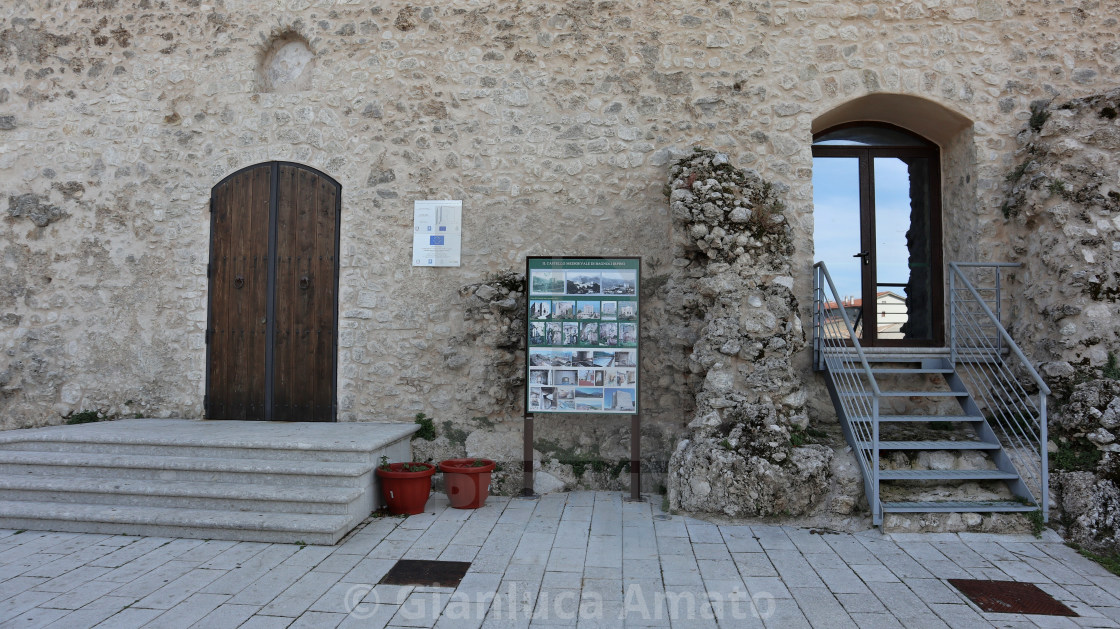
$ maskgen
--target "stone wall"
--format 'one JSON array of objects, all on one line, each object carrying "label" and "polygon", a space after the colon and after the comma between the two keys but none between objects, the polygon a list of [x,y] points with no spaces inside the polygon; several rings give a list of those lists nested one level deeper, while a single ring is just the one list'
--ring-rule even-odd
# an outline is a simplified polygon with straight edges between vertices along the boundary
[{"label": "stone wall", "polygon": [[1032,116],[1019,135],[1015,166],[1006,175],[1007,196],[1001,207],[1008,229],[1012,259],[1024,263],[1021,271],[1016,274],[1013,334],[1037,361],[1043,362],[1046,375],[1058,380],[1071,377],[1075,369],[1105,366],[1109,353],[1120,354],[1120,188],[1120,88],[1110,92],[1060,103],[1037,102]]},{"label": "stone wall", "polygon": [[[473,335],[472,296],[459,290],[505,270],[520,271],[527,254],[643,255],[645,279],[664,284],[674,269],[673,228],[662,190],[670,163],[697,145],[709,146],[785,189],[792,248],[788,260],[793,295],[804,310],[811,281],[811,139],[815,120],[864,96],[896,93],[973,123],[944,141],[947,250],[969,253],[999,251],[1010,235],[1000,225],[1001,183],[1017,161],[1015,140],[1035,101],[1086,96],[1116,84],[1119,30],[1110,4],[926,0],[884,4],[713,1],[505,2],[458,0],[434,4],[316,0],[19,0],[0,7],[0,209],[0,427],[9,428],[56,423],[73,411],[96,408],[112,415],[201,416],[204,391],[209,189],[238,168],[270,160],[291,160],[318,168],[343,184],[338,401],[341,420],[409,420],[420,411],[464,425],[472,416],[513,423],[520,414],[520,394],[493,392],[483,345],[502,336]],[[653,436],[651,458],[665,463],[695,408],[688,358],[698,327],[671,320],[665,290],[651,291],[644,324],[644,418]],[[428,270],[409,266],[412,200],[424,198],[464,199],[463,267]],[[570,451],[579,434],[624,436],[626,428],[588,418],[556,421],[548,426]],[[819,392],[803,349],[791,357],[797,375]],[[896,120],[905,107],[875,115]]]},{"label": "stone wall", "polygon": [[1006,199],[1001,207],[1013,260],[1023,263],[1013,274],[1011,332],[1040,365],[1041,371],[1054,393],[1051,409],[1051,487],[1054,497],[1053,521],[1065,536],[1094,551],[1115,552],[1120,548],[1120,367],[1120,254],[1120,88],[1070,101],[1037,102],[1018,139],[1017,161],[1005,178]]},{"label": "stone wall", "polygon": [[830,487],[829,470],[833,451],[824,445],[795,443],[795,433],[808,427],[805,391],[791,359],[805,347],[805,332],[800,320],[791,269],[792,231],[785,219],[784,189],[731,165],[727,155],[699,150],[674,165],[670,172],[670,210],[677,225],[678,270],[670,285],[685,296],[677,300],[690,306],[678,315],[703,322],[689,359],[689,371],[697,378],[696,411],[687,436],[677,446],[670,461],[668,493],[670,508],[741,516],[803,515],[814,508]]}]

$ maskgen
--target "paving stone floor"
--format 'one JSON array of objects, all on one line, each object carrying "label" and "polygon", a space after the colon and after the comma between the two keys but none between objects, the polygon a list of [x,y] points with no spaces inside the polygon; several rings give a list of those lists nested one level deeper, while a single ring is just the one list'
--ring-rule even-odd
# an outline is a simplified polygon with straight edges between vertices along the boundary
[{"label": "paving stone floor", "polygon": [[[876,530],[844,535],[791,526],[714,524],[691,518],[661,514],[660,499],[634,504],[611,492],[574,492],[531,500],[491,497],[482,510],[451,510],[442,496],[433,496],[424,515],[374,519],[334,547],[0,530],[0,627],[168,627],[173,628],[372,627],[507,628],[530,627],[830,627],[1120,627],[1120,579],[1063,545],[1053,533],[1042,538],[972,534],[883,535]],[[1032,582],[1080,614],[1075,618],[983,613],[946,582],[950,577]],[[472,566],[457,588],[378,585],[385,573],[401,558],[470,561]]]}]

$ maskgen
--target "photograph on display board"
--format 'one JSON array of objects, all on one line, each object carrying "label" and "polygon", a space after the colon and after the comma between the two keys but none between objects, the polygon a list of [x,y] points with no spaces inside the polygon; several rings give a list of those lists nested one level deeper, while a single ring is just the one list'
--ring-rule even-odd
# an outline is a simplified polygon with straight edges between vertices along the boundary
[{"label": "photograph on display board", "polygon": [[575,410],[574,393],[574,387],[556,387],[558,407],[559,410]]},{"label": "photograph on display board", "polygon": [[580,350],[573,353],[573,366],[580,367],[590,367],[594,366],[594,352],[589,350]]},{"label": "photograph on display board", "polygon": [[549,322],[547,325],[547,330],[546,335],[547,339],[546,344],[556,346],[562,345],[562,324],[558,322]]},{"label": "photograph on display board", "polygon": [[552,384],[550,381],[550,370],[546,369],[530,369],[530,374],[529,379],[530,385],[547,385]]},{"label": "photograph on display board", "polygon": [[599,351],[593,351],[593,365],[597,367],[610,367],[614,362],[615,356],[615,352]]},{"label": "photograph on display board", "polygon": [[604,371],[599,369],[580,369],[578,372],[578,385],[588,387],[599,387],[604,386]]},{"label": "photograph on display board", "polygon": [[546,319],[550,318],[552,311],[552,302],[549,300],[537,300],[535,299],[530,301],[530,319]]},{"label": "photograph on display board", "polygon": [[614,346],[618,345],[618,323],[599,323],[599,336],[601,345],[610,346]]},{"label": "photograph on display board", "polygon": [[552,366],[557,367],[572,367],[572,352],[570,351],[557,350],[552,353]]},{"label": "photograph on display board", "polygon": [[565,294],[565,279],[563,271],[539,270],[533,270],[530,276],[530,291],[532,295],[561,295]]},{"label": "photograph on display board", "polygon": [[635,384],[635,369],[627,369],[611,368],[605,370],[605,385],[608,386],[620,387]]},{"label": "photograph on display board", "polygon": [[[532,348],[529,355],[529,365],[535,367],[550,367],[552,364],[552,352],[546,349]],[[542,323],[541,334],[543,339],[544,328]]]},{"label": "photograph on display board", "polygon": [[620,301],[618,304],[618,310],[617,319],[621,321],[633,321],[637,319],[638,315],[638,301]]},{"label": "photograph on display board", "polygon": [[577,384],[577,370],[559,369],[553,372],[553,378],[552,382],[547,384],[573,386]]},{"label": "photograph on display board", "polygon": [[634,359],[634,352],[630,350],[614,352],[613,357],[612,366],[619,367],[637,367],[636,363]]},{"label": "photograph on display board", "polygon": [[565,273],[566,283],[566,293],[570,295],[596,295],[600,293],[601,287],[601,272],[593,271],[569,271]]},{"label": "photograph on display board", "polygon": [[635,405],[635,391],[631,388],[608,388],[604,388],[604,409],[607,409],[620,412],[633,412]]},{"label": "photograph on display board", "polygon": [[575,318],[575,301],[565,300],[561,301],[554,301],[552,306],[553,310],[552,318],[557,320],[564,319],[571,319]]},{"label": "photograph on display board", "polygon": [[531,322],[529,328],[529,345],[547,345],[546,325],[544,322]]},{"label": "photograph on display board", "polygon": [[575,322],[563,322],[563,345],[577,345],[579,341],[579,324]]},{"label": "photograph on display board", "polygon": [[580,343],[584,345],[595,345],[599,344],[599,340],[598,323],[582,323],[580,331]]},{"label": "photograph on display board", "polygon": [[581,320],[590,319],[599,319],[600,303],[598,300],[589,301],[583,300],[576,301],[576,318]]},{"label": "photograph on display board", "polygon": [[541,410],[553,410],[557,408],[556,390],[555,387],[541,387]]},{"label": "photograph on display board", "polygon": [[600,308],[600,319],[606,321],[612,321],[616,319],[617,315],[617,302],[612,300],[610,301],[602,301]]},{"label": "photograph on display board", "polygon": [[601,278],[602,295],[624,295],[631,296],[636,294],[637,278],[635,271],[603,271]]},{"label": "photograph on display board", "polygon": [[635,323],[619,323],[619,344],[625,346],[636,346],[638,341],[637,326]]},{"label": "photograph on display board", "polygon": [[541,387],[530,387],[528,395],[528,410],[541,410]]},{"label": "photograph on display board", "polygon": [[579,397],[579,391],[577,388],[576,396],[574,401],[576,410],[583,411],[589,411],[602,410],[603,408],[602,404],[603,400],[601,396],[602,392],[602,389],[595,390],[599,393],[599,397],[592,398],[590,397]]}]

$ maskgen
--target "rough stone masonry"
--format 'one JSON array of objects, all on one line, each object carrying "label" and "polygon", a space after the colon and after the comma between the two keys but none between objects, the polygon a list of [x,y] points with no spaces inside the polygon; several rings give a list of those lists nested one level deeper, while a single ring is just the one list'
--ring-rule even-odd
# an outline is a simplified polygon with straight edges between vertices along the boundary
[{"label": "rough stone masonry", "polygon": [[[1117,246],[1115,214],[1102,204],[1089,223],[1055,227],[1065,212],[1004,212],[1010,174],[1023,162],[1021,133],[1044,104],[1090,99],[1115,87],[1120,73],[1118,11],[1114,2],[915,0],[890,3],[719,0],[516,2],[457,0],[430,4],[317,0],[14,0],[0,11],[0,427],[49,425],[83,409],[114,416],[200,417],[205,390],[209,194],[216,182],[243,167],[276,159],[321,169],[342,184],[338,403],[342,420],[408,420],[423,411],[468,443],[515,433],[522,408],[507,365],[492,366],[506,331],[475,332],[503,320],[470,315],[479,291],[459,291],[521,267],[526,254],[642,255],[645,286],[642,400],[649,466],[664,471],[691,422],[709,408],[722,370],[705,357],[722,353],[698,334],[714,327],[725,299],[752,293],[768,270],[739,260],[709,265],[703,277],[738,276],[744,283],[695,295],[716,309],[694,310],[711,321],[682,321],[669,293],[684,264],[671,245],[682,226],[662,192],[671,166],[697,146],[710,147],[782,191],[788,243],[774,260],[789,285],[760,295],[778,319],[783,390],[806,401],[786,406],[768,384],[736,380],[755,414],[780,427],[835,420],[802,344],[812,265],[812,135],[830,125],[867,119],[896,123],[925,135],[941,146],[944,259],[1027,261],[1031,286],[1077,282],[1111,296],[1115,280],[1095,270]],[[1036,360],[1099,370],[1116,349],[1116,312],[1072,303],[1059,291],[1026,291],[1013,292],[1018,329],[1028,332]],[[625,453],[626,428],[592,417],[538,422],[538,448],[562,484],[605,486],[626,481],[613,462]],[[463,267],[426,270],[409,266],[412,200],[426,197],[464,200]],[[1032,233],[1046,226],[1046,238],[1077,254],[1061,265],[1032,260]],[[1055,111],[1040,133],[1051,134],[1067,113]],[[649,475],[650,491],[668,482],[663,473]],[[1079,151],[1080,136],[1054,149]],[[1110,118],[1101,139],[1116,131]]]}]

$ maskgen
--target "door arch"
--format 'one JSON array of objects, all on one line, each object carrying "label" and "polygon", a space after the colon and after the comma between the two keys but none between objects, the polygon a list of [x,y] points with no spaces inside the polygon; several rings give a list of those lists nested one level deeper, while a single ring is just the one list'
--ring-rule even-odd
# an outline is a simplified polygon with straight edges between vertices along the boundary
[{"label": "door arch", "polygon": [[231,174],[212,188],[208,311],[205,416],[210,419],[306,421],[334,421],[336,413],[338,286],[341,185],[329,176],[308,166],[286,162],[268,162],[251,166]]},{"label": "door arch", "polygon": [[847,308],[855,314],[861,343],[870,346],[931,346],[943,343],[943,283],[939,148],[936,144],[903,128],[880,122],[855,122],[833,126],[814,135],[813,151],[814,217],[814,245],[818,259],[826,260]]}]

